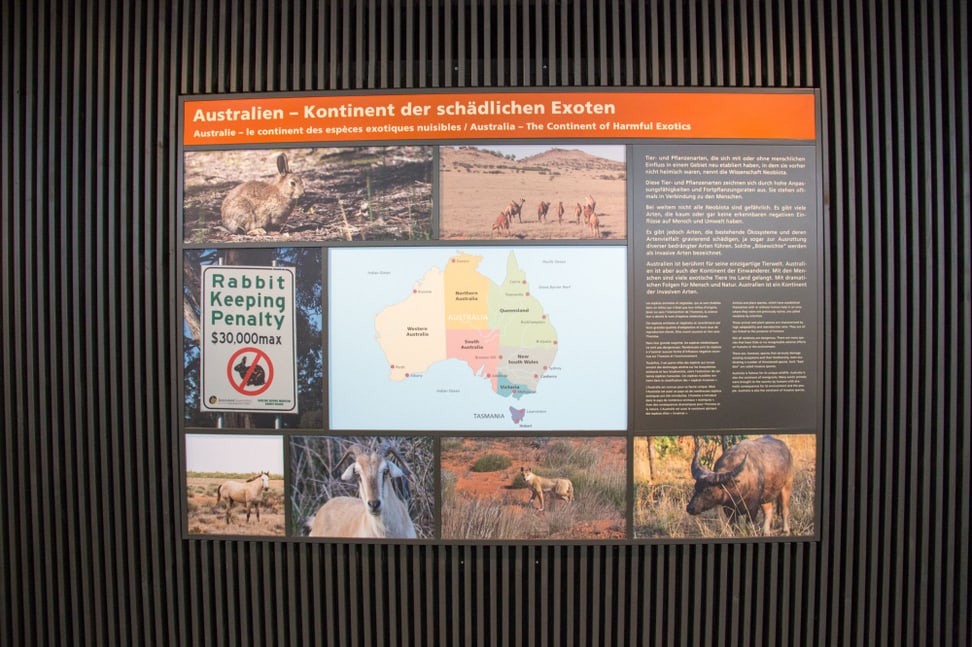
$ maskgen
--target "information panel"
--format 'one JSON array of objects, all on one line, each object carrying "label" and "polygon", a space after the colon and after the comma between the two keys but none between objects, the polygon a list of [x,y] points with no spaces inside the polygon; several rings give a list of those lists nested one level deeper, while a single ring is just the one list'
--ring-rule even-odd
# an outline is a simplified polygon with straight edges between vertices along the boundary
[{"label": "information panel", "polygon": [[185,537],[261,537],[287,541],[476,542],[623,542],[815,540],[819,531],[816,485],[822,415],[823,205],[817,95],[814,91],[541,89],[488,92],[394,92],[185,97],[180,101],[179,146],[183,346],[181,433],[186,484]]},{"label": "information panel", "polygon": [[813,145],[701,145],[635,146],[633,176],[639,192],[637,226],[639,274],[645,276],[634,307],[644,317],[638,329],[640,363],[635,370],[636,392],[644,396],[637,413],[639,428],[738,429],[764,428],[814,430],[817,421],[818,267],[816,157]]}]

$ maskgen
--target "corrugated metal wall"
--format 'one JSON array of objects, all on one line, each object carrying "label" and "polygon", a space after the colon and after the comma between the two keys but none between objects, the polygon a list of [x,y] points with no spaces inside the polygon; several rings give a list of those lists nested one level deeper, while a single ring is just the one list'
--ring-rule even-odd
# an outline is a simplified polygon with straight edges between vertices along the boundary
[{"label": "corrugated metal wall", "polygon": [[[666,1],[436,0],[132,2],[5,2],[0,10],[2,329],[3,400],[0,442],[0,645],[505,644],[970,645],[969,580],[970,458],[970,237],[969,8],[965,1]],[[182,93],[548,85],[811,87],[822,88],[828,216],[829,290],[826,402],[820,481],[821,543],[543,547],[360,546],[180,540],[175,299],[176,94]]]}]

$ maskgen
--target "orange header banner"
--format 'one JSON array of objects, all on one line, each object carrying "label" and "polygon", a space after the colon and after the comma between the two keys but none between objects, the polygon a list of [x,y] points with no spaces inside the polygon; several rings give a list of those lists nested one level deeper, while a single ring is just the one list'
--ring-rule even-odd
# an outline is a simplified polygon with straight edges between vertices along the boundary
[{"label": "orange header banner", "polygon": [[814,94],[807,92],[694,92],[585,90],[581,91],[558,91],[343,95],[186,99],[183,114],[183,142],[185,146],[421,140],[586,139],[647,139],[668,138],[791,140],[813,140],[816,134]]}]

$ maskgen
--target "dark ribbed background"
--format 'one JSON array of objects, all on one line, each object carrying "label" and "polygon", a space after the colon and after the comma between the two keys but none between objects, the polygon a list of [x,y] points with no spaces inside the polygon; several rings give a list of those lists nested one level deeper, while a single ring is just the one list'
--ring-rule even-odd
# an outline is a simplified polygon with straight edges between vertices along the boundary
[{"label": "dark ribbed background", "polygon": [[[506,0],[241,1],[33,2],[3,0],[0,12],[2,330],[2,433],[0,437],[0,645],[621,645],[970,645],[970,234],[969,10],[967,1],[806,0],[625,2]],[[601,546],[380,546],[181,539],[178,400],[177,216],[176,97],[181,93],[500,86],[651,86],[820,87],[822,94],[828,302],[824,424],[819,481],[820,542]]]}]

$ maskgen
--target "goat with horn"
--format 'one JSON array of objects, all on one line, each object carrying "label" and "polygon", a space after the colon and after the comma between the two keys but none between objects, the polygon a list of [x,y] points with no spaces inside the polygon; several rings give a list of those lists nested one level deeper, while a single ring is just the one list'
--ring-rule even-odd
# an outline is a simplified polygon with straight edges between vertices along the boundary
[{"label": "goat with horn", "polygon": [[[352,461],[339,478],[345,481],[356,480],[358,485],[358,497],[341,496],[335,497],[324,503],[309,523],[309,537],[405,538],[417,537],[413,522],[409,515],[407,503],[400,498],[394,487],[393,479],[407,479],[411,472],[397,450],[392,445],[384,444],[374,451],[356,444],[347,450],[338,463],[338,468],[350,457]],[[390,460],[390,455],[396,459],[397,463]]]}]

